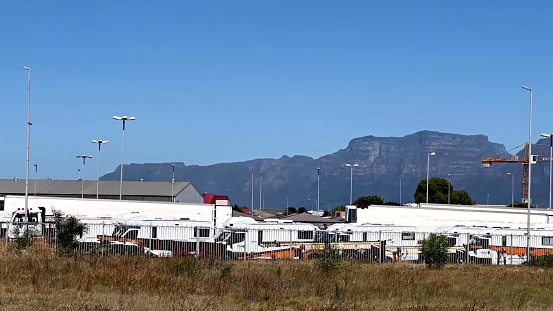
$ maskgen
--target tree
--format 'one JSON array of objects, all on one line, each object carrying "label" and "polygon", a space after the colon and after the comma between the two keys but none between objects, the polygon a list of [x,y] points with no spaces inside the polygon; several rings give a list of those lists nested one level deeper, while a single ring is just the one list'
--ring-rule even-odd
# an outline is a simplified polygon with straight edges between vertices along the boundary
[{"label": "tree", "polygon": [[388,201],[384,203],[384,205],[395,206],[399,206],[401,205],[397,202],[392,201]]},{"label": "tree", "polygon": [[307,209],[304,207],[300,207],[299,209],[298,207],[297,213],[299,214],[303,213],[307,213]]},{"label": "tree", "polygon": [[292,207],[288,207],[287,210],[288,214],[296,214],[298,212],[296,208]]},{"label": "tree", "polygon": [[355,205],[359,207],[366,207],[372,205],[383,205],[384,201],[380,196],[376,195],[370,195],[368,196],[363,196],[356,199],[353,203],[353,205]]},{"label": "tree", "polygon": [[337,207],[331,210],[330,215],[332,216],[336,216],[337,211],[338,212],[345,211],[345,206],[337,206]]},{"label": "tree", "polygon": [[[469,205],[473,204],[473,201],[469,194],[464,190],[453,190],[453,186],[447,179],[441,178],[431,178],[428,183],[429,183],[428,193],[429,203],[448,204],[448,189],[449,187],[450,203],[453,204]],[[416,203],[426,203],[426,186],[427,180],[423,178],[417,186],[414,196]]]},{"label": "tree", "polygon": [[329,211],[325,210],[323,213],[323,217],[327,217],[330,216]]},{"label": "tree", "polygon": [[420,247],[421,252],[424,258],[425,263],[429,269],[436,268],[440,269],[447,263],[448,257],[448,253],[449,243],[448,239],[444,236],[439,236],[435,234],[430,234],[426,239],[419,241]]}]

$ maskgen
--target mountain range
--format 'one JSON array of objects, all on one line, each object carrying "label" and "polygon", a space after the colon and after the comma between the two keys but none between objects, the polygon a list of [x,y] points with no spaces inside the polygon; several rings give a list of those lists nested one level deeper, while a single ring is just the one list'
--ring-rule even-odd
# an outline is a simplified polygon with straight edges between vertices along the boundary
[{"label": "mountain range", "polygon": [[[508,172],[514,173],[514,188],[515,200],[521,201],[522,164],[494,164],[489,168],[482,168],[481,158],[495,156],[510,157],[504,145],[492,142],[484,135],[466,135],[428,131],[422,131],[402,137],[382,137],[368,136],[352,139],[345,148],[316,159],[304,155],[284,156],[278,159],[255,159],[242,162],[224,163],[202,166],[175,162],[175,181],[189,181],[201,192],[229,195],[233,204],[251,207],[252,171],[254,176],[254,208],[259,210],[260,204],[267,208],[285,208],[288,198],[290,206],[314,208],[317,195],[317,168],[320,168],[320,209],[329,209],[349,203],[350,191],[350,168],[345,163],[358,164],[353,170],[353,198],[377,193],[387,201],[400,201],[400,178],[401,180],[401,203],[415,202],[413,196],[417,184],[427,176],[427,155],[432,152],[437,153],[430,158],[430,176],[446,178],[451,174],[451,181],[455,189],[465,189],[478,204],[487,204],[489,194],[489,204],[508,204],[511,200],[511,177]],[[124,180],[170,181],[172,172],[171,163],[124,164]],[[532,189],[533,203],[547,207],[549,194],[549,163],[540,162],[533,166]],[[549,139],[542,139],[535,145],[533,154],[549,156]],[[103,176],[101,180],[120,180],[120,171],[118,166],[114,171]],[[265,198],[260,200],[260,171],[263,175],[262,192]],[[524,149],[516,155],[523,157]]]}]

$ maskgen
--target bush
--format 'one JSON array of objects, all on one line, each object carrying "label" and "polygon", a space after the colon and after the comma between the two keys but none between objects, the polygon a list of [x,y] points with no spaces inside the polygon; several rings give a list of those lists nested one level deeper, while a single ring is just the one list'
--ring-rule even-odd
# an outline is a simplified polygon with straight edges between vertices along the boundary
[{"label": "bush", "polygon": [[448,252],[449,244],[448,239],[444,236],[439,236],[435,234],[431,234],[425,239],[418,242],[421,246],[421,252],[424,258],[426,264],[430,269],[435,268],[439,269],[443,267],[447,263],[448,257]]},{"label": "bush", "polygon": [[26,249],[32,245],[34,241],[34,240],[38,235],[37,231],[36,230],[33,226],[28,226],[28,227],[23,233],[23,234],[20,233],[20,229],[19,227],[15,227],[12,233],[16,236],[15,241],[15,248],[18,250],[22,250]]},{"label": "bush", "polygon": [[531,259],[530,264],[530,265],[534,266],[538,266],[544,268],[553,268],[553,255],[549,254],[549,255],[542,256]]},{"label": "bush", "polygon": [[316,261],[316,266],[323,274],[327,275],[331,275],[340,272],[342,268],[342,259],[340,254],[337,250],[331,249],[326,249]]},{"label": "bush", "polygon": [[78,240],[87,230],[87,226],[79,221],[76,217],[72,216],[63,217],[59,211],[54,211],[54,217],[56,232],[56,238],[57,248],[60,253],[66,254],[72,251],[78,244]]}]

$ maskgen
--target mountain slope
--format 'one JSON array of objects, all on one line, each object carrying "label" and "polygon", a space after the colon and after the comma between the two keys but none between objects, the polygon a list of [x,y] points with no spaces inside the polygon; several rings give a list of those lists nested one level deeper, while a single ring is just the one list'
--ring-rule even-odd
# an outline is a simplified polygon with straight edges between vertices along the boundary
[{"label": "mountain slope", "polygon": [[[321,209],[327,209],[349,202],[350,182],[350,170],[344,163],[360,164],[353,171],[353,197],[370,194],[379,194],[389,201],[399,201],[399,179],[402,178],[402,203],[412,202],[416,185],[421,179],[426,178],[427,154],[431,152],[437,152],[430,160],[430,176],[447,178],[449,172],[455,189],[466,189],[477,203],[486,203],[487,194],[490,194],[490,204],[510,203],[511,191],[511,179],[505,172],[515,172],[515,199],[520,200],[521,194],[520,179],[522,175],[522,166],[514,164],[508,165],[494,165],[490,168],[481,168],[481,158],[492,156],[507,156],[505,148],[502,144],[490,142],[486,135],[464,135],[426,131],[422,131],[403,137],[379,137],[369,136],[352,139],[345,148],[317,159],[305,156],[284,156],[279,159],[257,159],[243,162],[223,163],[205,166],[189,165],[176,163],[175,172],[177,181],[191,181],[200,192],[223,194],[229,195],[233,203],[251,206],[251,171],[254,170],[254,205],[256,209],[260,206],[259,182],[260,178],[259,171],[263,171],[263,187],[262,191],[265,195],[265,208],[284,208],[288,194],[291,206],[305,206],[312,209],[315,205],[315,201],[317,193],[317,167],[321,167]],[[171,163],[158,163],[136,164],[125,165],[125,180],[134,180],[169,181],[171,177]],[[119,167],[115,171],[102,177],[103,180],[119,180]],[[546,203],[547,198],[538,198],[538,194],[542,195],[536,186],[534,202]],[[536,173],[536,180],[541,180],[540,174]]]}]

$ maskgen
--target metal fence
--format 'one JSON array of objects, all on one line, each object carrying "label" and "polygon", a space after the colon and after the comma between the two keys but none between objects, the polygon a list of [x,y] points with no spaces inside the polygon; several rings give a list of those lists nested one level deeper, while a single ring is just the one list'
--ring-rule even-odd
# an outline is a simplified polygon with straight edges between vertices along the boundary
[{"label": "metal fence", "polygon": [[[87,231],[70,246],[70,251],[83,255],[100,256],[208,257],[226,260],[310,260],[330,256],[342,259],[382,262],[401,262],[424,263],[424,257],[420,248],[420,241],[425,239],[432,233],[428,232],[397,232],[382,230],[347,232],[316,230],[282,229],[267,229],[227,230],[204,227],[162,226],[148,224],[133,226],[108,222],[86,223]],[[448,244],[448,262],[452,264],[474,263],[479,264],[520,265],[528,261],[527,249],[532,259],[553,253],[553,236],[533,235],[528,239],[526,235],[481,235],[466,233],[442,233],[438,236],[444,236]],[[21,223],[5,223],[0,223],[0,237],[3,244],[16,246],[26,239],[34,241],[40,240],[51,246],[50,251],[57,251],[62,247],[68,247],[67,240],[62,237],[53,224]]]}]

